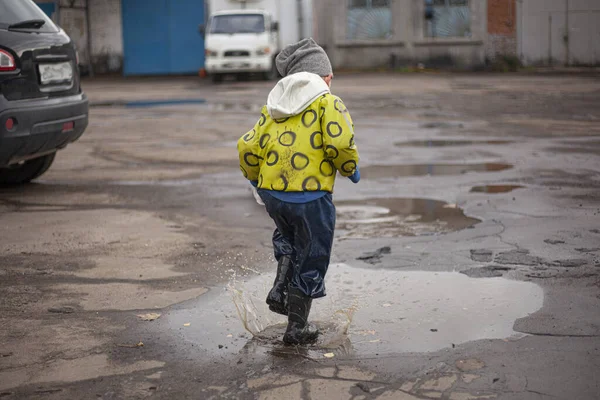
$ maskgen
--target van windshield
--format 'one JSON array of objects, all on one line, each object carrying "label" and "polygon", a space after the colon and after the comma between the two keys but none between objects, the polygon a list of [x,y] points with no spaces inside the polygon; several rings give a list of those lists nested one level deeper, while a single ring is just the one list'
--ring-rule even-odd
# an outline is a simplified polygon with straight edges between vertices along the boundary
[{"label": "van windshield", "polygon": [[260,14],[234,14],[230,15],[219,15],[212,18],[210,25],[210,34],[225,34],[248,33],[261,33],[265,32],[265,23],[264,16]]},{"label": "van windshield", "polygon": [[15,30],[20,30],[40,32],[44,33],[57,32],[58,29],[47,15],[31,0],[0,0],[0,29],[7,29],[10,27],[15,27]]}]

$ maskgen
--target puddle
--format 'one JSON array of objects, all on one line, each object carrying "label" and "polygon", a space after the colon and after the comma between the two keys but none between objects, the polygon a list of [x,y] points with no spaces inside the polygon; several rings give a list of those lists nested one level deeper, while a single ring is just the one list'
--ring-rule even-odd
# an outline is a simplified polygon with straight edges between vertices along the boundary
[{"label": "puddle", "polygon": [[403,165],[372,165],[361,168],[361,176],[367,179],[377,179],[395,177],[424,176],[435,176],[458,175],[470,172],[497,172],[512,168],[512,165],[503,163],[479,163],[477,164],[425,164]]},{"label": "puddle", "polygon": [[[500,339],[518,336],[513,329],[514,321],[541,309],[544,294],[540,287],[530,282],[522,282],[499,278],[471,278],[463,274],[446,272],[409,272],[353,268],[345,264],[330,265],[327,281],[328,296],[314,301],[310,319],[325,331],[317,344],[306,349],[302,355],[322,359],[325,352],[333,352],[338,357],[359,357],[409,352],[429,352],[480,339]],[[283,346],[281,339],[287,318],[269,312],[264,301],[274,278],[269,274],[231,283],[229,290],[217,291],[199,298],[193,308],[170,311],[166,319],[173,330],[180,332],[183,339],[192,343],[210,355],[224,356],[242,353],[253,355],[281,355],[298,356],[298,349]],[[244,327],[240,315],[247,326],[257,336],[253,338]],[[241,312],[235,307],[234,296]]]},{"label": "puddle", "polygon": [[395,145],[399,147],[444,147],[461,146],[484,145],[500,145],[509,144],[515,142],[504,140],[487,140],[483,141],[465,140],[453,140],[433,139],[431,140],[418,140],[403,142],[396,143]]},{"label": "puddle", "polygon": [[175,99],[153,100],[126,101],[124,100],[112,100],[100,102],[93,102],[90,107],[115,107],[138,108],[145,108],[169,106],[184,105],[201,105],[213,111],[247,111],[258,112],[262,109],[262,105],[254,104],[230,102],[226,103],[213,103],[209,102],[205,99],[199,98],[191,98],[189,99]]},{"label": "puddle", "polygon": [[514,191],[514,190],[524,188],[524,186],[516,185],[486,185],[484,186],[476,186],[471,188],[470,192],[475,193],[484,193],[493,194],[506,193]]},{"label": "puddle", "polygon": [[384,237],[413,236],[427,235],[450,232],[467,228],[480,222],[480,220],[466,216],[462,210],[454,205],[437,200],[423,199],[399,198],[395,199],[371,199],[356,201],[336,201],[337,219],[337,227],[340,231],[340,239],[354,239]]}]

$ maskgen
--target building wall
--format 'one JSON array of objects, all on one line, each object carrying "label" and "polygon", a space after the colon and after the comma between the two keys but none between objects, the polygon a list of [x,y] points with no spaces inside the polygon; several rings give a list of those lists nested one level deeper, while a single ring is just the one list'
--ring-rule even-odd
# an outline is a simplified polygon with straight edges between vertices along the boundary
[{"label": "building wall", "polygon": [[89,4],[91,39],[91,54],[95,73],[101,73],[117,72],[121,71],[123,64],[123,40],[121,6],[121,0],[87,0]]},{"label": "building wall", "polygon": [[392,16],[391,34],[384,39],[368,40],[347,40],[347,0],[328,0],[315,2],[314,7],[316,27],[315,35],[318,42],[324,46],[335,68],[346,68],[344,69],[386,67],[393,63],[398,66],[422,63],[426,66],[442,66],[470,68],[481,65],[485,62],[484,44],[487,33],[487,2],[480,0],[469,0],[471,36],[451,38],[426,37],[427,23],[424,17],[425,11],[425,0],[392,0],[391,6]]},{"label": "building wall", "polygon": [[517,21],[516,0],[488,0],[488,12],[487,16],[488,22],[488,35],[485,48],[486,54],[486,58],[491,61],[495,60],[499,56],[517,56],[517,39],[516,30]]},{"label": "building wall", "polygon": [[600,1],[596,0],[521,0],[517,5],[518,53],[523,63],[530,65],[600,65]]}]

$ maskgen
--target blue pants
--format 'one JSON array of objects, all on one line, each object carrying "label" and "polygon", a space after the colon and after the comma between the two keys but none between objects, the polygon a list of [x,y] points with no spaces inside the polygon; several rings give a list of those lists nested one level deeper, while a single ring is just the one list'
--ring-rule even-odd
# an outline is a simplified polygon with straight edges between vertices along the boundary
[{"label": "blue pants", "polygon": [[317,298],[326,296],[324,280],[329,264],[333,241],[336,216],[331,194],[326,195],[316,200],[306,203],[289,203],[278,200],[265,191],[259,191],[268,212],[275,223],[276,227],[273,237],[273,241],[275,257],[278,261],[282,256],[290,256],[293,262],[294,269],[291,284],[299,289],[306,295],[312,298]]}]

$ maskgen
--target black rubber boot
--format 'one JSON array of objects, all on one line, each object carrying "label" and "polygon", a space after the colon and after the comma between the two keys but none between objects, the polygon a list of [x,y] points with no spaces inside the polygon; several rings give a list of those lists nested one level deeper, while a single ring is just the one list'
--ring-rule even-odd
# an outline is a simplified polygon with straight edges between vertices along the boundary
[{"label": "black rubber boot", "polygon": [[268,304],[271,311],[282,315],[288,315],[287,296],[288,286],[292,276],[293,270],[292,259],[288,256],[282,256],[279,261],[277,270],[277,274],[272,288],[267,297],[266,302]]},{"label": "black rubber boot", "polygon": [[288,290],[288,305],[289,309],[288,320],[288,325],[283,338],[284,343],[291,345],[302,345],[316,342],[319,333],[317,329],[308,323],[308,318],[310,311],[312,302],[312,298],[307,296],[298,289],[290,286]]}]

